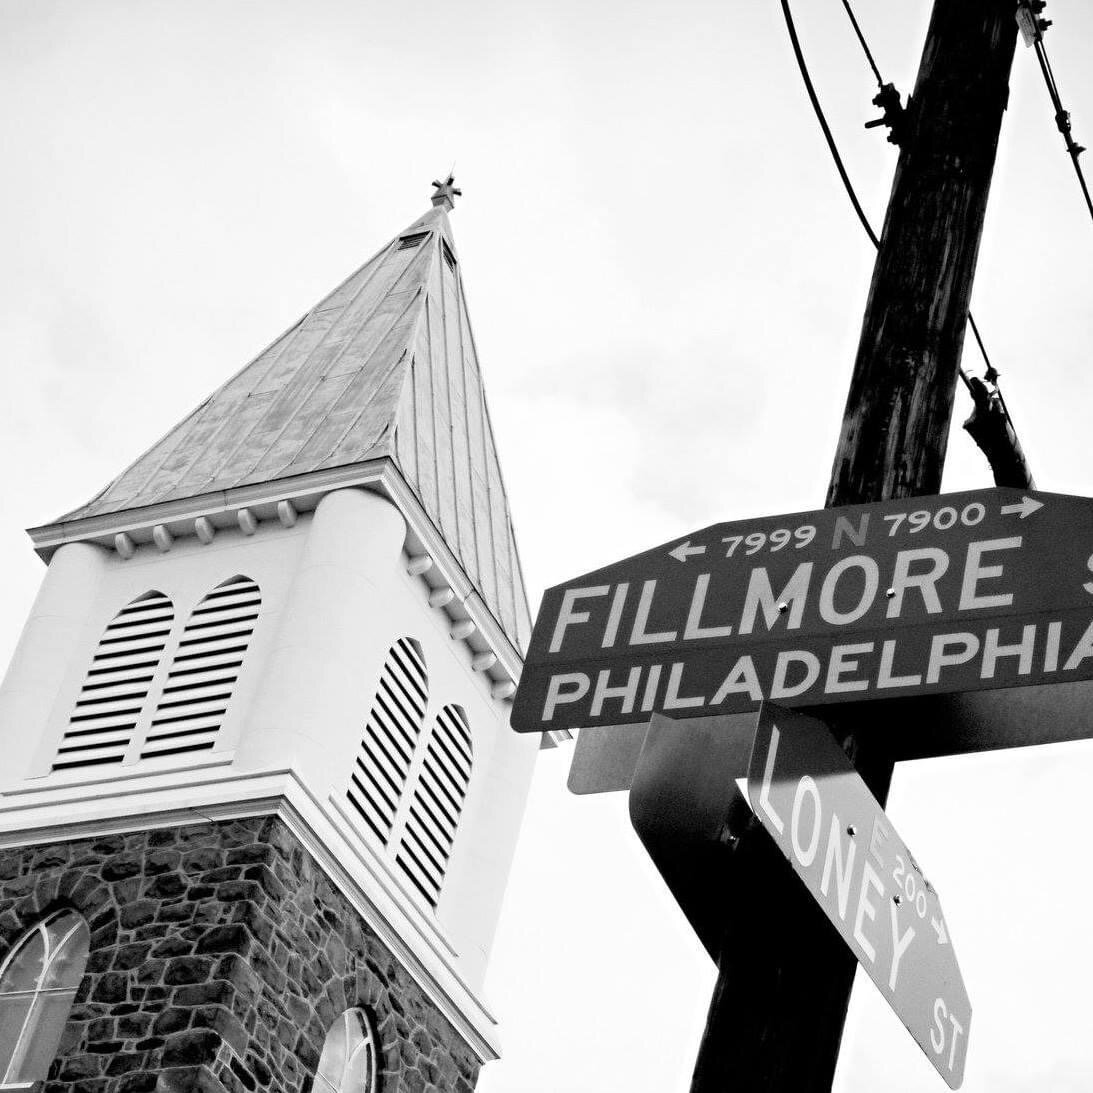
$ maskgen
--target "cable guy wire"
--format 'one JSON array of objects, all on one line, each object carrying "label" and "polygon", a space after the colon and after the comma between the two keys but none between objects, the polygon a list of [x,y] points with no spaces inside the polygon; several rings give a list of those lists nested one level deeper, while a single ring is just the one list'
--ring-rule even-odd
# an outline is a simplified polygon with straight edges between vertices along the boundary
[{"label": "cable guy wire", "polygon": [[1055,113],[1056,124],[1063,137],[1067,153],[1070,157],[1089,213],[1093,218],[1093,199],[1078,157],[1086,150],[1074,140],[1071,128],[1070,114],[1063,105],[1044,42],[1043,32],[1050,23],[1037,17],[1037,13],[1043,9],[1043,4],[1036,5],[1027,0],[1022,0],[1019,6],[1026,18],[1018,20],[1027,42],[1033,46]]},{"label": "cable guy wire", "polygon": [[879,248],[879,239],[871,225],[861,205],[845,167],[813,84],[801,47],[788,0],[780,0],[793,50],[806,91],[847,194],[862,225],[874,246]]},{"label": "cable guy wire", "polygon": [[[844,187],[857,216],[873,245],[879,249],[879,240],[862,207],[839,152],[810,75],[799,40],[789,0],[780,1],[794,55],[809,99]],[[974,316],[969,310],[968,322],[985,366],[984,378],[995,394],[1012,438],[1011,445],[1020,456],[1019,462],[1027,476],[1030,489],[1032,479],[1015,433],[1011,416],[998,383],[999,372],[993,366]],[[843,5],[881,90],[881,95],[872,100],[879,105],[888,88],[898,104],[898,94],[893,85],[885,83],[848,0],[843,0]],[[978,405],[976,384],[986,390],[981,380],[972,380],[961,366],[958,372],[974,401]],[[891,122],[881,122],[889,124],[892,130],[889,140],[898,144],[899,133],[896,125]],[[995,461],[985,447],[984,449],[994,469]],[[1073,157],[1077,169],[1077,156],[1082,150],[1079,146]],[[885,111],[887,115],[892,108],[890,102]]]},{"label": "cable guy wire", "polygon": [[[835,165],[852,206],[868,237],[875,247],[879,248],[879,239],[862,206],[843,162],[811,77],[798,36],[789,0],[780,0],[791,44],[805,88]],[[974,315],[969,312],[968,320],[976,345],[984,363],[986,380],[996,386],[999,373],[992,363]],[[844,7],[879,85],[884,88],[885,82],[848,0],[843,0]],[[969,378],[962,367],[959,374],[970,392]],[[1008,408],[1004,406],[1008,418]]]},{"label": "cable guy wire", "polygon": [[842,0],[844,8],[875,77],[879,87],[884,88],[884,81],[864,35],[859,25],[849,0]]},{"label": "cable guy wire", "polygon": [[[846,169],[814,86],[799,40],[789,0],[781,0],[781,5],[794,55],[807,93],[831,156],[852,206],[863,228],[874,247],[879,249],[880,241],[862,206]],[[883,88],[884,82],[873,60],[872,55],[849,6],[843,1],[879,83]],[[974,318],[969,313],[969,321],[978,347],[989,371],[997,375],[991,364]],[[961,367],[960,375],[966,386],[970,384],[968,376]]]}]

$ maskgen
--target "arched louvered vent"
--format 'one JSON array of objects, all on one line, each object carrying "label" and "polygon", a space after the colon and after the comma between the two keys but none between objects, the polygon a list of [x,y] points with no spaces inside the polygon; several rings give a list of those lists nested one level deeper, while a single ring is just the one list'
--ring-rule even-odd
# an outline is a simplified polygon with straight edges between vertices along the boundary
[{"label": "arched louvered vent", "polygon": [[421,646],[412,639],[404,637],[398,640],[390,649],[381,674],[379,685],[364,731],[347,795],[349,801],[384,846],[388,844],[424,720],[428,690],[427,672]]},{"label": "arched louvered vent", "polygon": [[55,770],[123,763],[137,726],[174,619],[172,600],[159,591],[150,591],[132,602],[115,616],[100,639],[53,764]]},{"label": "arched louvered vent", "polygon": [[159,700],[146,735],[140,757],[151,758],[211,749],[223,720],[249,644],[261,606],[260,587],[248,577],[238,576],[223,583],[207,595],[193,611],[182,633]]},{"label": "arched louvered vent", "polygon": [[470,780],[472,764],[472,745],[470,727],[464,710],[456,705],[447,705],[438,714],[430,735],[396,856],[396,860],[428,902],[436,907]]}]

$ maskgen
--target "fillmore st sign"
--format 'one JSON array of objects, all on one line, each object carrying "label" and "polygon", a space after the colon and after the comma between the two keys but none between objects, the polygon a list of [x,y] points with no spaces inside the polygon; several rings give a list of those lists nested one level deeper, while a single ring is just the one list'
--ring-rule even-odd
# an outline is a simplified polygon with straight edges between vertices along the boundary
[{"label": "fillmore st sign", "polygon": [[511,721],[518,731],[645,722],[655,711],[677,718],[752,711],[764,698],[795,706],[977,690],[1093,678],[1093,500],[1037,492],[994,489],[719,524],[547,590],[538,616]]}]

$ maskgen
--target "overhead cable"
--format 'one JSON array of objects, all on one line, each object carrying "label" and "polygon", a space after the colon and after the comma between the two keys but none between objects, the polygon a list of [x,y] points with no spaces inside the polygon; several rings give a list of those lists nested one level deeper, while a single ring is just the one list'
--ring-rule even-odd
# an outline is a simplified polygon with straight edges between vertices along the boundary
[{"label": "overhead cable", "polygon": [[[814,85],[802,50],[789,0],[780,1],[790,41],[805,89],[847,195],[861,224],[874,247],[879,249],[880,242],[860,202],[839,151]],[[886,118],[878,123],[870,123],[868,127],[878,124],[888,124],[891,130],[889,142],[899,143],[902,132],[902,117],[895,113],[893,107],[894,86],[885,82],[848,0],[841,0],[881,91],[873,103],[884,106]],[[969,311],[968,322],[985,366],[984,379],[990,384],[1004,418],[1005,430],[1019,453],[1020,448],[1008,409],[998,383],[999,371],[993,366],[973,314]],[[982,400],[984,382],[970,378],[963,368],[958,367],[959,375],[977,407]],[[981,443],[997,473],[995,458]],[[1022,452],[1019,459],[1027,472]],[[895,105],[898,110],[898,93],[895,93]],[[1031,473],[1026,476],[1031,483]]]},{"label": "overhead cable", "polygon": [[797,33],[795,23],[788,0],[780,0],[793,50],[803,82],[811,104],[826,141],[828,148],[850,201],[863,227],[874,246],[879,248],[879,238],[872,227],[861,205],[845,167],[824,112],[820,103],[803,54]]},{"label": "overhead cable", "polygon": [[1042,0],[1020,0],[1018,14],[1018,23],[1026,43],[1033,47],[1055,112],[1056,125],[1063,137],[1066,150],[1072,162],[1089,213],[1093,218],[1093,200],[1079,158],[1086,149],[1075,141],[1072,131],[1070,113],[1064,108],[1044,41],[1044,32],[1052,23],[1039,17],[1045,6]]},{"label": "overhead cable", "polygon": [[[863,208],[847,171],[813,83],[797,32],[789,0],[781,0],[781,5],[793,51],[806,92],[849,200],[864,230],[875,248],[879,249],[880,241]],[[883,89],[884,82],[873,60],[872,55],[847,0],[843,1],[879,83]],[[993,371],[974,318],[969,313],[969,321],[978,346],[989,369]],[[971,392],[968,376],[961,367],[960,376]]]},{"label": "overhead cable", "polygon": [[842,0],[844,8],[875,77],[879,87],[883,88],[884,82],[866,39],[861,29],[849,0]]}]

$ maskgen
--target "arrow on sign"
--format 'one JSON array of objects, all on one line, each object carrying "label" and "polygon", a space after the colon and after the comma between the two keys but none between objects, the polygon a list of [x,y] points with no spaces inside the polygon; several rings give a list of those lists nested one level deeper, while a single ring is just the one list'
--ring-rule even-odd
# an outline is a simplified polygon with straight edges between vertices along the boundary
[{"label": "arrow on sign", "polygon": [[938,943],[941,945],[947,944],[949,940],[944,921],[931,916],[931,925],[937,936]]},{"label": "arrow on sign", "polygon": [[669,552],[670,556],[674,558],[681,563],[685,563],[690,555],[699,554],[704,554],[707,548],[703,545],[691,547],[690,540],[687,540]]},{"label": "arrow on sign", "polygon": [[1027,496],[1023,496],[1021,502],[1014,504],[1003,506],[1000,511],[1003,515],[1016,514],[1023,520],[1036,511],[1043,507],[1043,503]]}]

